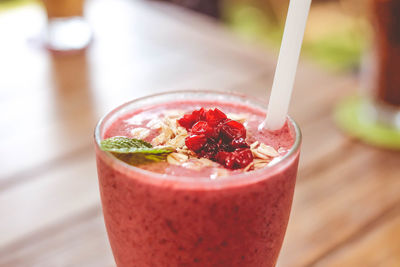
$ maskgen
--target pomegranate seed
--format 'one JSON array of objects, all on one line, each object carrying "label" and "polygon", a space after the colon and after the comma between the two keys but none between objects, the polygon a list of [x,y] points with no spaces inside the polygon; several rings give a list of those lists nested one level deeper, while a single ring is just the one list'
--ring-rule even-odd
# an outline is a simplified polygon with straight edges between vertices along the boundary
[{"label": "pomegranate seed", "polygon": [[241,149],[233,152],[226,152],[222,151],[217,153],[215,157],[216,161],[221,164],[230,169],[237,169],[246,167],[249,164],[253,161],[253,157],[252,153],[250,149]]},{"label": "pomegranate seed", "polygon": [[204,108],[201,108],[201,109],[193,111],[193,112],[189,114],[185,114],[182,118],[178,120],[178,123],[183,127],[187,129],[185,130],[190,130],[194,124],[201,120],[204,120],[206,116],[205,117],[205,112]]},{"label": "pomegranate seed", "polygon": [[185,114],[182,118],[178,120],[178,123],[183,127],[187,129],[185,130],[189,130],[192,126],[193,124],[193,120],[191,114]]},{"label": "pomegranate seed", "polygon": [[200,108],[197,112],[199,117],[199,120],[204,120],[202,121],[206,120],[206,112],[204,108]]},{"label": "pomegranate seed", "polygon": [[235,150],[235,148],[234,148],[230,145],[231,144],[223,141],[225,140],[221,139],[220,139],[218,143],[219,150],[222,151],[231,152]]},{"label": "pomegranate seed", "polygon": [[237,168],[243,168],[245,167],[253,161],[253,155],[250,149],[246,148],[247,149],[240,149],[233,152],[234,156],[235,166]]},{"label": "pomegranate seed", "polygon": [[187,129],[190,135],[185,139],[185,143],[188,148],[193,151],[199,156],[207,158],[217,162],[230,169],[235,169],[244,168],[253,161],[253,156],[248,144],[245,142],[246,134],[246,129],[241,123],[228,119],[226,115],[217,108],[206,111],[204,107],[189,114],[185,114],[182,118],[178,120],[179,124]]},{"label": "pomegranate seed", "polygon": [[206,143],[203,148],[200,152],[199,155],[203,157],[205,157],[209,159],[214,160],[215,158],[215,156],[219,149],[218,144],[214,142],[210,142],[210,141]]},{"label": "pomegranate seed", "polygon": [[223,112],[216,108],[213,110],[211,109],[206,112],[205,114],[206,120],[210,125],[215,126],[219,124],[222,121],[227,119],[227,116]]},{"label": "pomegranate seed", "polygon": [[191,132],[193,134],[203,134],[207,136],[208,137],[212,137],[214,136],[214,132],[213,128],[209,126],[207,122],[203,121],[200,121],[193,125]]},{"label": "pomegranate seed", "polygon": [[236,138],[231,141],[230,145],[231,147],[236,149],[237,148],[249,148],[249,146],[246,142],[244,138],[240,137],[238,138]]},{"label": "pomegranate seed", "polygon": [[220,131],[224,139],[230,141],[235,139],[236,138],[245,138],[246,136],[246,130],[242,124],[236,121],[230,120],[229,120],[222,125]]},{"label": "pomegranate seed", "polygon": [[206,116],[205,117],[206,112],[204,108],[201,108],[201,109],[193,111],[192,114],[194,120],[194,124],[195,123],[201,120],[205,120]]},{"label": "pomegranate seed", "polygon": [[222,151],[217,153],[215,158],[217,162],[221,164],[225,167],[231,169],[235,168],[234,167],[235,162],[233,156],[232,152],[226,152]]},{"label": "pomegranate seed", "polygon": [[207,142],[207,138],[205,135],[201,134],[199,135],[191,135],[187,137],[186,136],[185,142],[186,146],[191,150],[195,151],[196,152],[202,149],[206,142]]}]

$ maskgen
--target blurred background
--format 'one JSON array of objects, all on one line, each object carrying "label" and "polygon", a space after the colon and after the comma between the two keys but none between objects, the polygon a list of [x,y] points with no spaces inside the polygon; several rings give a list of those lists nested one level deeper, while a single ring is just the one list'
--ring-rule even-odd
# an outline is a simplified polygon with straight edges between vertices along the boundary
[{"label": "blurred background", "polygon": [[[370,40],[371,32],[368,17],[366,1],[358,0],[314,0],[310,14],[303,47],[303,55],[312,61],[329,71],[354,72],[359,69],[362,53],[367,47]],[[288,1],[264,0],[259,1],[237,0],[158,0],[162,2],[169,2],[212,17],[224,24],[237,35],[246,40],[258,43],[266,47],[277,51],[279,47],[286,15]],[[39,0],[0,0],[0,12],[4,13],[11,9],[24,5],[41,5]],[[75,1],[79,6],[79,1]]]},{"label": "blurred background", "polygon": [[[0,148],[0,266],[115,266],[103,223],[98,188],[92,134],[97,120],[114,107],[137,97],[170,90],[201,88],[238,92],[267,101],[273,77],[289,0],[52,0],[0,0]],[[303,133],[302,155],[292,213],[278,266],[400,266],[400,94],[400,2],[396,0],[313,0],[310,13],[289,114],[301,125]]]},{"label": "blurred background", "polygon": [[[370,36],[370,26],[367,22],[368,17],[366,1],[352,0],[314,0],[310,14],[303,46],[303,55],[320,66],[330,71],[350,72],[359,70],[362,53],[367,46]],[[259,43],[270,49],[278,50],[283,31],[288,3],[288,1],[265,0],[257,1],[236,0],[230,1],[185,1],[170,1],[172,2],[211,16],[221,21],[242,38],[250,41]]]}]

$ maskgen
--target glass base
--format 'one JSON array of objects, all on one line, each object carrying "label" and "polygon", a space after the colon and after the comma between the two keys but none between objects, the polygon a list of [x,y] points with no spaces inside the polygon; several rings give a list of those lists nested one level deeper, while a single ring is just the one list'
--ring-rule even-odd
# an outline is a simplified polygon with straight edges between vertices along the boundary
[{"label": "glass base", "polygon": [[398,129],[400,132],[400,109],[397,109],[388,105],[377,103],[375,103],[371,101],[365,101],[364,108],[365,113],[365,117],[370,119],[371,120],[379,122],[379,123],[387,125],[388,127],[392,127]]},{"label": "glass base", "polygon": [[338,126],[348,134],[368,144],[384,148],[396,150],[400,150],[400,128],[394,125],[389,124],[386,122],[392,122],[392,120],[384,122],[379,119],[382,115],[365,99],[361,97],[349,97],[338,104],[335,110],[334,117]]},{"label": "glass base", "polygon": [[66,18],[53,18],[48,20],[47,26],[44,39],[45,44],[48,49],[56,51],[65,51],[80,50],[86,48],[90,42],[92,38],[92,32],[90,27],[83,17],[70,17]]}]

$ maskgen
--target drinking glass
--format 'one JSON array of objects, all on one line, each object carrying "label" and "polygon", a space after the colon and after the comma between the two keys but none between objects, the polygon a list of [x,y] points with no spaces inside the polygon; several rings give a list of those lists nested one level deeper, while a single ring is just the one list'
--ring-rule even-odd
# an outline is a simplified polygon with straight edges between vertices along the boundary
[{"label": "drinking glass", "polygon": [[366,106],[366,116],[372,120],[400,130],[400,1],[396,0],[370,0],[370,17],[373,33],[373,45],[371,50],[369,74],[364,76],[366,80],[363,84],[368,88],[368,102]]},{"label": "drinking glass", "polygon": [[399,72],[400,66],[400,0],[369,0],[359,2],[365,6],[366,14],[371,27],[371,31],[372,35],[370,48],[366,51],[361,68],[360,82],[361,86],[360,95],[353,97],[349,97],[340,102],[335,110],[335,118],[338,125],[348,134],[359,139],[364,142],[372,145],[393,150],[400,150],[400,76]]},{"label": "drinking glass", "polygon": [[137,111],[156,106],[160,107],[171,102],[184,102],[197,103],[201,101],[211,101],[217,108],[223,102],[232,105],[244,106],[265,111],[266,103],[241,95],[208,91],[192,91],[188,90],[158,94],[134,100],[116,108],[100,120],[95,130],[95,145],[100,192],[104,218],[109,239],[115,260],[118,267],[171,266],[195,266],[268,267],[275,266],[283,241],[290,213],[297,172],[301,140],[300,130],[295,122],[289,118],[289,124],[294,136],[294,144],[282,159],[262,169],[212,180],[208,177],[185,177],[151,172],[125,163],[108,152],[102,151],[99,145],[109,127],[120,118]]},{"label": "drinking glass", "polygon": [[44,38],[44,43],[48,49],[56,51],[64,51],[79,50],[85,48],[90,43],[92,36],[91,28],[83,16],[84,14],[84,0],[42,0],[46,11],[47,21]]}]

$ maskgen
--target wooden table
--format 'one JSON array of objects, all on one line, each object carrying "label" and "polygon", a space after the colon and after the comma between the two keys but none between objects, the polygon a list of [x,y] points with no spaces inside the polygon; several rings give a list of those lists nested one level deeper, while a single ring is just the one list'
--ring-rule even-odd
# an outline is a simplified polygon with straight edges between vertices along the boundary
[{"label": "wooden table", "polygon": [[[94,125],[101,115],[120,103],[140,96],[172,89],[197,88],[209,88],[238,91],[257,97],[267,98],[266,88],[270,88],[276,61],[275,53],[242,42],[217,23],[201,16],[173,7],[150,2],[115,0],[99,0],[88,3],[88,18],[95,32],[95,40],[87,51],[72,55],[52,55],[38,46],[34,38],[44,23],[44,15],[39,7],[31,6],[0,14],[0,151],[0,266],[114,266],[103,223],[99,198],[92,137]],[[300,124],[304,135],[302,155],[292,214],[278,266],[400,266],[400,154],[373,148],[350,139],[337,130],[331,118],[332,110],[338,99],[356,90],[357,83],[354,77],[329,75],[303,62],[299,66],[291,114]]]}]

